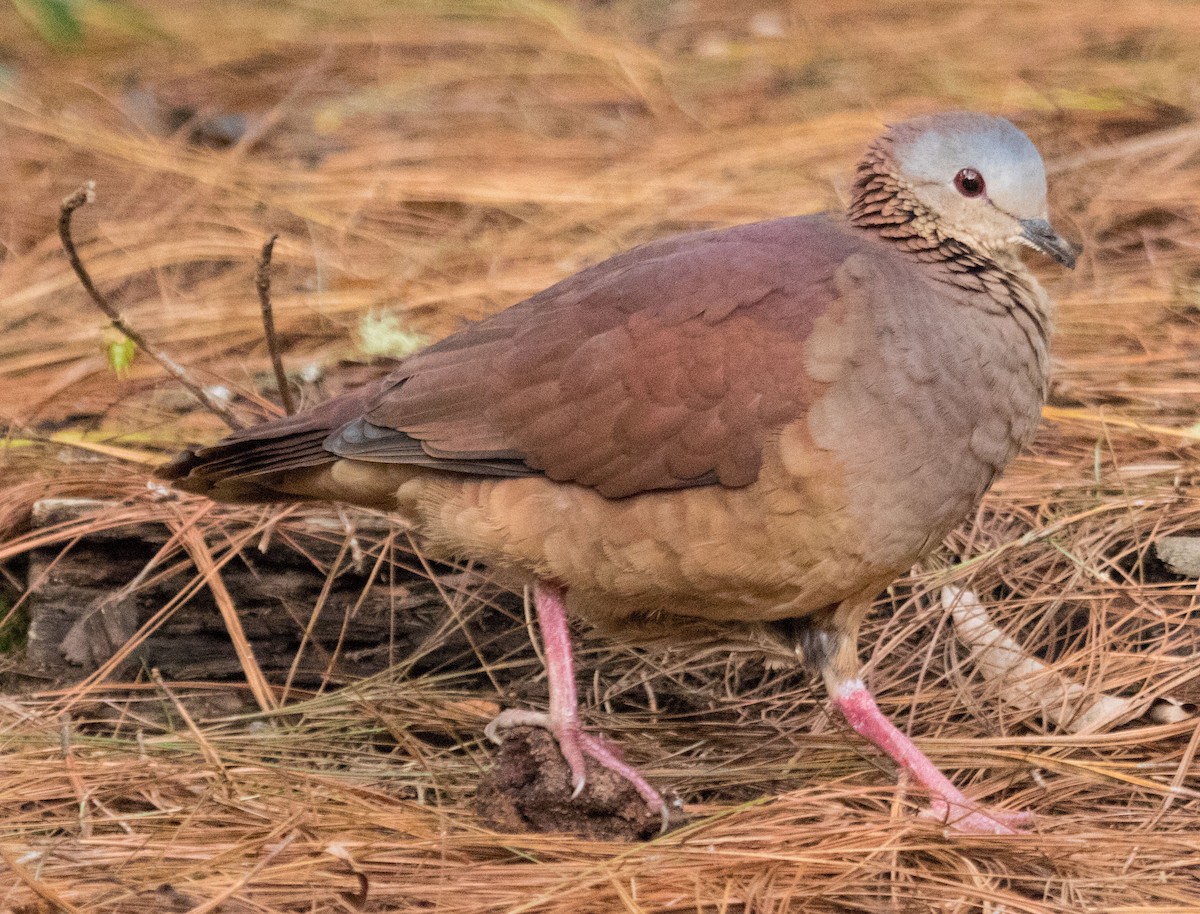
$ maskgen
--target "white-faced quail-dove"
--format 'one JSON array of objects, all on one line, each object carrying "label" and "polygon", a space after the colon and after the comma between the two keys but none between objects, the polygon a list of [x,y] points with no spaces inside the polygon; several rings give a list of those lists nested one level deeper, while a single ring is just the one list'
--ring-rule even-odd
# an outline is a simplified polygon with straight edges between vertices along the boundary
[{"label": "white-faced quail-dove", "polygon": [[414,354],[384,379],[298,415],[261,424],[176,458],[160,472],[180,488],[230,502],[330,500],[396,512],[408,520],[433,556],[471,556],[533,586],[550,687],[549,713],[506,711],[491,728],[528,723],[549,728],[581,789],[587,756],[629,780],[655,811],[664,807],[660,794],[601,737],[582,729],[566,618],[571,613],[616,632],[641,620],[685,617],[728,626],[781,624],[794,633],[805,663],[821,672],[833,702],[853,728],[888,754],[933,796],[932,812],[965,832],[1010,833],[1024,821],[1020,814],[982,810],[962,793],[882,714],[858,675],[856,635],[873,599],[968,515],[1003,468],[1034,434],[1046,393],[1051,304],[1017,253],[1025,245],[1073,268],[1076,254],[1048,223],[1044,163],[1026,135],[997,116],[955,113],[921,117],[893,127],[871,144],[859,165],[848,213],[788,218],[666,238],[612,257]]}]

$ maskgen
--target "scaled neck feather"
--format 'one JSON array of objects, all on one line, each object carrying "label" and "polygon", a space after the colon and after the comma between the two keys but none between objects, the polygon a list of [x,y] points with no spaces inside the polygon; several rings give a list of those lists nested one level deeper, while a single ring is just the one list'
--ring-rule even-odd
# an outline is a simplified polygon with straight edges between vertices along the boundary
[{"label": "scaled neck feather", "polygon": [[1010,311],[1023,311],[1033,322],[1043,341],[1049,336],[1050,318],[1048,300],[1016,254],[987,252],[944,233],[935,215],[920,202],[907,184],[898,177],[891,150],[891,137],[885,134],[872,144],[858,165],[848,217],[851,224],[870,231],[921,262],[940,265],[936,275],[941,280],[972,292],[984,293]]}]

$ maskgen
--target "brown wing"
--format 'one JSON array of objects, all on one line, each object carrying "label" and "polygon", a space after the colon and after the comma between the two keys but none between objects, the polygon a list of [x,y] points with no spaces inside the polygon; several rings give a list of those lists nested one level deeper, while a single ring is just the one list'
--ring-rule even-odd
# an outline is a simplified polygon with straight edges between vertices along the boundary
[{"label": "brown wing", "polygon": [[484,476],[543,475],[588,486],[609,497],[697,485],[743,486],[757,479],[767,436],[805,411],[815,388],[803,369],[803,344],[833,296],[833,276],[839,264],[862,245],[857,236],[822,218],[799,218],[681,236],[634,249],[576,275],[411,357],[384,381],[302,415],[251,429],[179,460],[167,474],[174,478],[276,473],[342,457],[368,461],[410,463]]}]

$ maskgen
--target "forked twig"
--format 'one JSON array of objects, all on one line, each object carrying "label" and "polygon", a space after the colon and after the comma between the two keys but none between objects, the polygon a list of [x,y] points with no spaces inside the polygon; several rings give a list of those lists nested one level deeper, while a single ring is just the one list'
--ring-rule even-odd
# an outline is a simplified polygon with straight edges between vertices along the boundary
[{"label": "forked twig", "polygon": [[267,344],[283,407],[287,415],[294,415],[295,407],[284,368],[273,316],[271,297],[271,280],[270,271],[274,245],[279,236],[274,233],[264,244],[257,265],[255,282],[261,306],[263,325]]},{"label": "forked twig", "polygon": [[153,345],[125,320],[97,288],[80,258],[71,233],[71,218],[77,209],[95,199],[95,186],[92,180],[62,200],[58,225],[61,242],[70,264],[81,284],[92,300],[109,319],[112,326],[157,362],[211,412],[219,417],[233,430],[242,429],[243,425],[226,406],[210,395],[191,375],[186,369]]}]

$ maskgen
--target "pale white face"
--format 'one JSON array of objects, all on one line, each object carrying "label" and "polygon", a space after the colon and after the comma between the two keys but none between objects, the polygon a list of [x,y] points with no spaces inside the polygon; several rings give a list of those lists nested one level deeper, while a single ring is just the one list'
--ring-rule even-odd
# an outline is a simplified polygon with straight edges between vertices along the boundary
[{"label": "pale white face", "polygon": [[893,154],[899,175],[919,201],[935,216],[942,232],[985,251],[996,252],[1027,245],[1073,267],[1075,251],[1051,229],[1047,217],[1045,168],[1040,154],[1027,136],[1005,119],[980,114],[958,113],[920,118],[897,127],[893,132]]}]

